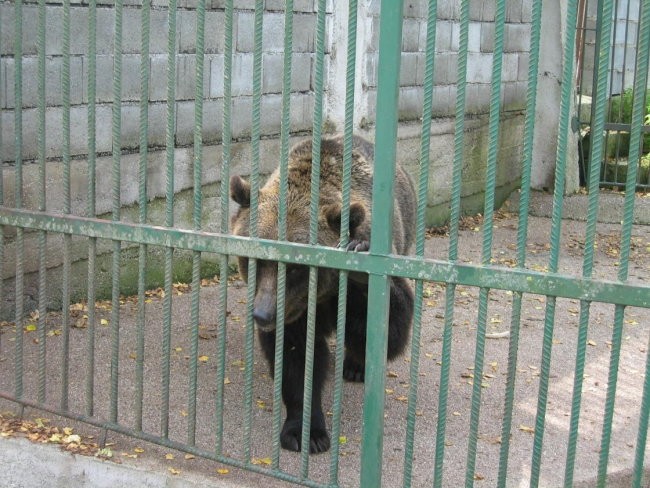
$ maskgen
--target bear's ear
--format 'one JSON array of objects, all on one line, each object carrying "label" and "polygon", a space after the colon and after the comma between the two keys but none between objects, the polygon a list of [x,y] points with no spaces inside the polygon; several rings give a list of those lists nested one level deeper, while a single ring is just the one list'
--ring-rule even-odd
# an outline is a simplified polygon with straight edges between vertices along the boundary
[{"label": "bear's ear", "polygon": [[233,175],[230,180],[230,195],[232,199],[242,207],[250,207],[250,184],[238,175]]},{"label": "bear's ear", "polygon": [[[364,205],[359,202],[354,202],[350,205],[349,214],[349,224],[350,234],[353,235],[358,226],[362,224],[366,217],[366,213]],[[323,210],[325,216],[330,227],[337,232],[340,232],[341,220],[341,205],[337,203],[326,206]]]}]

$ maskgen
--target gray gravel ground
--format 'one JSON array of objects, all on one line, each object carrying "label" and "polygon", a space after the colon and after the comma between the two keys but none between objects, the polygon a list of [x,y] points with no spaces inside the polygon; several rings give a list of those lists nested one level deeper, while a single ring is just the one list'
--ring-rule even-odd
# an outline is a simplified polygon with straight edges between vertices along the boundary
[{"label": "gray gravel ground", "polygon": [[[464,484],[471,401],[479,295],[477,288],[458,286],[455,301],[444,464],[444,485],[452,487]],[[580,306],[577,300],[557,299],[540,487],[562,486],[569,426]],[[508,338],[498,338],[510,329],[512,293],[494,290],[489,294],[485,360],[474,486],[494,486],[496,482],[507,365]],[[530,473],[545,314],[548,298],[529,294],[523,300],[513,423],[508,471],[508,487],[528,486]],[[609,466],[612,487],[625,482],[633,464],[650,324],[648,309],[626,308]],[[412,486],[432,486],[441,363],[445,287],[439,283],[425,284]],[[613,326],[614,305],[595,303],[591,307],[575,476],[576,484],[591,485],[597,471]],[[227,474],[216,473],[225,466],[201,458],[184,459],[184,454],[112,433],[107,437],[115,456],[122,464],[165,474],[167,486],[176,486],[187,474],[218,487],[220,483],[271,487],[288,486],[285,482],[230,468]],[[224,453],[242,459],[245,313],[246,289],[242,282],[234,279],[229,287],[224,429]],[[198,369],[196,445],[212,451],[215,432],[216,323],[217,285],[213,284],[201,288],[199,356],[205,356]],[[383,486],[389,487],[402,485],[405,429],[411,353],[407,354],[390,364],[386,384]],[[174,296],[171,368],[170,438],[182,442],[187,441],[188,381],[190,345],[190,292]],[[160,428],[160,379],[162,320],[162,300],[155,296],[147,306],[143,430],[157,435]],[[359,486],[363,386],[356,384],[344,384],[343,393],[339,478],[341,486]],[[121,307],[119,422],[133,426],[133,407],[137,306],[129,300]],[[252,456],[262,460],[271,455],[272,384],[264,361],[256,348],[254,370]],[[100,323],[96,328],[95,416],[107,417],[109,403],[111,328]],[[616,223],[598,224],[593,277],[614,280],[618,270],[620,225]],[[70,338],[70,407],[83,413],[88,328],[72,328]],[[563,224],[560,269],[563,274],[581,276],[586,223],[567,219]],[[517,220],[512,201],[495,223],[493,257],[498,265],[510,266],[514,263]],[[648,286],[650,279],[650,226],[638,225],[634,227],[629,281]],[[531,216],[528,243],[527,267],[543,271],[549,262],[549,218]],[[53,335],[47,339],[47,400],[54,405],[59,400],[61,335]],[[4,326],[0,340],[0,390],[13,391],[15,330]],[[481,225],[478,221],[467,220],[459,241],[459,262],[480,262]],[[38,345],[33,331],[25,336],[25,398],[36,399]],[[309,477],[324,483],[329,479],[330,455],[311,456]],[[96,428],[26,409],[26,417],[45,417],[62,426],[74,425],[78,434],[100,436]],[[446,259],[448,237],[433,234],[426,242],[426,257]],[[300,473],[300,456],[283,451],[280,466],[289,473]],[[48,316],[48,331],[61,330],[59,315]],[[332,409],[332,380],[328,382],[324,408]],[[9,402],[0,401],[0,411],[16,410]],[[135,447],[144,449],[135,460],[121,453],[135,453]],[[97,320],[110,318],[109,310],[99,310]],[[180,470],[180,474],[172,475],[168,468]]]}]

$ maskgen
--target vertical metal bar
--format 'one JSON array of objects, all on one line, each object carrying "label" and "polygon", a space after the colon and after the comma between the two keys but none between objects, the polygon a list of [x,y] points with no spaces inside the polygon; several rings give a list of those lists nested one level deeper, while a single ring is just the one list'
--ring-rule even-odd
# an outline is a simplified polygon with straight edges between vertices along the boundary
[{"label": "vertical metal bar", "polygon": [[[282,93],[281,138],[280,175],[280,192],[278,206],[278,240],[283,241],[287,238],[286,234],[288,174],[290,123],[291,82],[292,70],[293,38],[293,0],[287,0],[285,4],[284,29],[284,48]],[[282,400],[284,328],[286,281],[286,263],[278,262],[276,327],[274,368],[273,414],[272,468],[279,469],[280,447],[280,436],[282,421]]]},{"label": "vertical metal bar", "polygon": [[[464,148],[465,109],[468,49],[469,15],[469,0],[464,0],[461,5],[459,51],[458,55],[457,72],[454,138],[454,154],[452,174],[451,208],[450,223],[450,242],[448,256],[449,261],[454,262],[458,259],[458,239],[461,202],[462,171]],[[443,333],[443,341],[441,375],[439,395],[439,411],[436,436],[436,448],[434,468],[434,488],[440,488],[442,484],[444,455],[444,443],[447,418],[447,406],[449,375],[451,359],[451,346],[453,319],[454,314],[455,284],[447,283],[445,301],[445,321]]]},{"label": "vertical metal bar", "polygon": [[[528,231],[528,216],[530,201],[530,183],[531,177],[537,86],[539,59],[542,4],[542,0],[534,0],[532,7],[530,53],[528,74],[527,97],[524,126],[523,156],[517,240],[517,267],[521,269],[525,268],[527,231]],[[514,391],[516,379],[516,369],[521,319],[522,292],[514,292],[513,297],[513,306],[510,331],[506,387],[502,428],[498,477],[498,488],[505,488],[506,484],[514,399]]]},{"label": "vertical metal bar", "polygon": [[[326,0],[319,0],[317,7],[317,19],[315,53],[314,111],[313,120],[312,143],[311,192],[310,209],[310,222],[309,243],[313,245],[317,244],[318,238],[318,211],[320,191],[321,136],[322,130],[323,110],[324,74],[324,56]],[[309,282],[307,316],[307,330],[305,358],[304,384],[301,450],[301,478],[306,480],[308,473],[310,436],[313,381],[315,330],[318,269],[311,266],[309,273]]]},{"label": "vertical metal bar", "polygon": [[[423,118],[420,141],[420,153],[417,203],[415,252],[418,257],[424,257],[425,235],[425,217],[427,205],[428,183],[430,167],[430,147],[432,116],[435,56],[437,0],[431,0],[428,7],[424,81]],[[413,326],[411,345],[408,404],[404,464],[403,487],[411,487],[414,449],[415,424],[418,388],[418,378],[420,351],[420,342],[422,322],[423,282],[419,279],[415,284],[415,296]]]},{"label": "vertical metal bar", "polygon": [[[168,10],[167,85],[166,164],[166,183],[165,226],[174,227],[174,165],[175,143],[175,118],[176,112],[175,108],[176,100],[175,84],[176,74],[176,42],[177,0],[169,0]],[[162,351],[162,393],[161,420],[161,434],[163,438],[168,438],[169,432],[169,404],[170,382],[171,326],[172,302],[172,285],[173,247],[166,247],[165,254],[164,289],[165,293],[163,305],[163,328]]]},{"label": "vertical metal bar", "polygon": [[[648,78],[648,51],[650,47],[650,4],[643,2],[641,10],[634,85],[628,169],[625,193],[624,212],[621,233],[621,249],[618,279],[623,282],[628,279],[631,238],[638,168],[643,141],[642,130],[645,112],[645,100]],[[598,487],[604,487],[607,480],[607,466],[608,462],[615,401],[618,370],[623,329],[623,323],[625,306],[616,305],[609,367],[608,384],[603,423],[598,470]],[[635,457],[634,484],[640,486],[643,469],[643,455],[647,434],[649,405],[648,404],[648,380],[646,374],[642,399]],[[649,369],[650,360],[647,360],[646,370]]]},{"label": "vertical metal bar", "polygon": [[[23,179],[22,156],[22,36],[23,29],[22,8],[22,0],[16,0],[14,12],[15,23],[14,44],[14,82],[15,104],[14,115],[15,137],[15,208],[22,208],[22,183]],[[20,400],[23,395],[23,352],[24,278],[24,229],[19,226],[16,230],[16,246],[15,305],[15,324],[16,330],[15,353],[15,397]]]},{"label": "vertical metal bar", "polygon": [[[87,216],[93,218],[96,213],[95,199],[96,187],[96,105],[96,37],[97,17],[96,0],[90,0],[88,6],[89,25],[88,44],[88,112],[87,116],[88,134],[88,167]],[[88,322],[86,360],[87,367],[85,391],[85,414],[92,417],[94,411],[94,354],[95,332],[95,263],[97,252],[97,239],[92,236],[89,240],[88,259],[88,285],[87,294]]]},{"label": "vertical metal bar", "polygon": [[[340,240],[339,246],[345,249],[349,241],[349,216],[351,177],[351,169],[353,138],[356,61],[357,57],[356,47],[357,39],[358,1],[351,0],[348,5],[347,46],[344,129],[342,183]],[[344,350],[347,303],[348,271],[339,271],[338,301],[337,318],[335,360],[333,404],[332,409],[332,445],[330,461],[330,484],[335,486],[339,484],[338,473],[339,461],[342,402]]]},{"label": "vertical metal bar", "polygon": [[[634,96],[629,160],[631,164],[627,179],[623,223],[621,238],[621,266],[619,270],[619,278],[622,282],[627,278],[633,216],[634,212],[636,175],[638,168],[639,149],[644,138],[640,133],[642,126],[643,108],[642,104],[648,81],[648,53],[650,49],[650,5],[644,1],[641,6],[639,31],[637,45],[637,58],[635,72]],[[650,354],[646,353],[646,365],[636,444],[632,487],[640,488],[644,470],[644,462],[650,412]],[[650,351],[650,347],[646,347],[646,351]]]},{"label": "vertical metal bar", "polygon": [[[37,71],[38,83],[38,128],[37,132],[39,188],[38,207],[39,211],[44,211],[46,206],[45,171],[45,111],[46,105],[45,94],[45,34],[46,6],[44,0],[38,0],[38,20],[37,35],[38,67]],[[39,353],[38,358],[38,403],[44,403],[46,395],[46,336],[45,321],[47,294],[46,289],[46,231],[38,231],[38,280],[39,284],[37,332]]]},{"label": "vertical metal bar", "polygon": [[[140,87],[139,152],[138,201],[139,213],[138,220],[140,224],[145,224],[147,220],[147,180],[149,93],[149,60],[150,15],[151,7],[150,2],[145,0],[142,5],[141,14],[141,42]],[[135,409],[135,427],[138,432],[142,430],[144,374],[145,332],[146,308],[145,298],[147,263],[147,252],[148,246],[140,243],[138,261],[138,313],[136,347],[136,376]]]},{"label": "vertical metal bar", "polygon": [[[403,1],[391,1],[381,1],[379,48],[377,111],[382,117],[377,117],[375,137],[376,144],[373,180],[372,222],[371,231],[372,237],[370,254],[389,254],[392,250],[393,193],[394,183],[398,110],[399,80],[401,52]],[[364,401],[364,421],[361,460],[361,487],[379,487],[381,483],[381,464],[383,444],[384,400],[390,289],[390,277],[385,275],[369,274],[367,332]]]},{"label": "vertical metal bar", "polygon": [[[228,233],[229,223],[229,167],[231,159],[231,149],[232,127],[231,123],[232,105],[232,71],[233,49],[233,0],[228,0],[225,6],[223,91],[224,89],[223,110],[222,163],[221,169],[220,196],[221,216],[220,229],[223,234]],[[227,327],[228,270],[229,264],[228,255],[220,255],[220,277],[218,303],[217,359],[216,412],[217,429],[216,436],[216,451],[218,455],[222,455],[223,449],[223,413]]]},{"label": "vertical metal bar", "polygon": [[[256,0],[255,4],[254,25],[253,81],[252,127],[251,132],[251,180],[250,223],[249,234],[252,239],[258,236],[258,210],[260,153],[261,115],[261,87],[262,51],[264,4],[263,0]],[[254,323],[252,316],[255,294],[257,264],[255,259],[248,260],[247,316],[245,343],[244,349],[245,357],[244,416],[244,454],[247,461],[251,458],[252,397],[253,377]]]},{"label": "vertical metal bar", "polygon": [[[62,122],[63,136],[63,146],[62,150],[63,156],[64,214],[71,214],[70,173],[70,0],[63,0],[63,49],[62,72],[62,86],[63,118]],[[70,294],[70,271],[71,263],[70,248],[72,238],[70,234],[64,234],[62,301],[62,335],[61,376],[62,380],[61,393],[61,410],[67,410],[68,406],[69,371],[69,316]]]},{"label": "vertical metal bar", "polygon": [[[122,57],[122,38],[123,0],[115,0],[115,12],[113,62],[113,96],[112,119],[112,221],[116,222],[120,220],[121,206],[120,188],[121,184],[121,103]],[[110,395],[110,418],[112,422],[117,422],[118,415],[119,349],[120,294],[120,269],[121,241],[113,239],[112,276],[111,341],[111,372]]]},{"label": "vertical metal bar", "polygon": [[[558,144],[555,177],[554,199],[551,228],[551,246],[549,268],[550,272],[557,272],[560,249],[560,238],[561,222],[565,184],[566,160],[571,100],[572,94],[575,42],[577,15],[577,0],[570,0],[567,5],[566,28],[566,35],[564,45],[562,83],[560,110],[560,118],[558,132]],[[556,301],[556,297],[549,295],[546,306],[541,370],[533,449],[531,476],[531,487],[538,487],[539,481],[543,438],[548,389]]]},{"label": "vertical metal bar", "polygon": [[[200,0],[197,7],[196,47],[195,114],[194,143],[193,222],[193,229],[197,231],[201,230],[202,198],[202,141],[203,119],[203,90],[204,60],[205,14],[205,0]],[[192,280],[191,303],[190,374],[188,412],[188,444],[195,445],[196,418],[196,392],[197,388],[198,360],[200,280],[201,251],[192,251]]]},{"label": "vertical metal bar", "polygon": [[[5,244],[4,237],[4,226],[0,224],[0,307],[3,307],[5,303],[4,282],[4,260],[5,256],[4,249]],[[4,197],[4,175],[3,162],[0,158],[0,206],[5,206]],[[0,154],[3,154],[3,129],[2,118],[0,115]],[[0,10],[0,38],[2,38],[3,20],[2,12]],[[4,79],[3,76],[6,72],[3,68],[2,62],[0,65],[0,79]],[[0,348],[2,348],[2,338],[0,333]]]},{"label": "vertical metal bar", "polygon": [[[611,1],[603,3],[602,0],[599,3],[599,33],[597,44],[601,47],[596,51],[599,55],[596,61],[594,104],[592,111],[592,123],[594,138],[591,145],[590,161],[600,161],[603,156],[603,138],[597,135],[603,134],[607,103],[607,88],[610,54],[610,39],[612,23],[612,8]],[[591,302],[581,300],[574,380],[572,399],[572,405],[565,471],[565,486],[572,486],[581,404],[581,396],[583,383],[590,309]],[[583,277],[588,278],[592,277],[597,217],[600,174],[593,170],[589,176],[589,194],[584,256],[583,263]]]},{"label": "vertical metal bar", "polygon": [[[489,141],[486,174],[483,233],[482,260],[482,266],[490,266],[492,257],[493,225],[496,178],[496,170],[499,141],[499,134],[502,68],[505,18],[505,0],[497,0],[495,8],[495,26],[494,51],[492,65],[490,108],[489,113]],[[482,385],[489,292],[489,288],[481,288],[479,294],[479,306],[474,367],[474,373],[470,422],[466,477],[466,486],[473,486],[475,471]]]}]

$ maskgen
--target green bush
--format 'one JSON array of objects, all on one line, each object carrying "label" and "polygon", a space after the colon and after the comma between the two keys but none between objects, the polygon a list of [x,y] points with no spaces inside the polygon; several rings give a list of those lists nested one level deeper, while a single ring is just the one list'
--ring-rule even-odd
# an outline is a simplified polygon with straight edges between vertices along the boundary
[{"label": "green bush", "polygon": [[[613,123],[620,123],[627,124],[631,123],[633,102],[633,89],[627,89],[622,94],[610,98],[608,116],[608,122]],[[607,142],[606,155],[610,158],[623,157],[629,155],[629,144],[630,134],[622,132],[616,133],[614,132],[609,135]],[[647,90],[645,100],[644,123],[650,126],[650,90]],[[643,153],[650,153],[650,133],[643,134]]]}]

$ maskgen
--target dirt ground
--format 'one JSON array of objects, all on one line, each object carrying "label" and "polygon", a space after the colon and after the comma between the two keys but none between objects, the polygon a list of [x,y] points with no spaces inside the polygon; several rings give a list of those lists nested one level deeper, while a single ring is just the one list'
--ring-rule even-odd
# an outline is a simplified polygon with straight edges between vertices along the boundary
[{"label": "dirt ground", "polygon": [[[455,300],[443,477],[445,486],[461,486],[465,476],[479,300],[479,289],[458,285]],[[488,487],[496,484],[508,355],[507,333],[511,324],[512,292],[493,290],[489,294],[478,444],[474,485]],[[580,305],[579,301],[559,298],[556,305],[551,368],[542,459],[540,486],[562,486],[570,417]],[[529,486],[547,296],[525,295],[523,300],[507,486]],[[424,290],[412,486],[432,485],[439,396],[446,285],[426,282]],[[615,477],[627,474],[633,465],[646,360],[649,344],[650,315],[647,309],[628,307],[625,313],[608,471]],[[613,329],[614,305],[595,303],[591,305],[576,464],[575,483],[593,481],[597,471]],[[246,285],[235,278],[229,285],[223,452],[243,460]],[[178,478],[189,472],[203,473],[211,479],[236,482],[243,486],[288,487],[288,483],[219,464],[117,434],[107,434],[112,460],[168,471]],[[215,414],[218,342],[216,336],[218,285],[208,281],[200,290],[196,435],[196,447],[213,452],[216,427]],[[173,298],[169,423],[171,440],[187,442],[188,419],[191,290],[178,285]],[[383,485],[389,487],[403,484],[406,420],[411,351],[389,365],[386,383]],[[160,434],[163,299],[153,292],[146,305],[143,431],[155,435]],[[363,386],[344,383],[338,478],[341,486],[359,486]],[[255,344],[253,377],[251,453],[257,466],[265,469],[271,450],[273,387],[266,364]],[[128,426],[134,426],[137,302],[126,298],[120,310],[120,364],[118,421]],[[105,420],[109,414],[111,331],[111,307],[101,303],[96,311],[94,415]],[[88,370],[88,334],[83,307],[73,314],[70,332],[70,410],[78,414],[86,412],[85,387]],[[47,315],[45,384],[47,403],[57,406],[60,400],[62,335],[60,313]],[[620,224],[598,224],[593,277],[614,280],[618,272]],[[566,220],[562,229],[560,273],[581,276],[586,223]],[[495,222],[493,256],[495,264],[508,267],[515,265],[517,217],[506,208]],[[526,266],[539,272],[547,269],[550,251],[549,239],[550,219],[530,217]],[[648,285],[650,281],[650,226],[634,226],[628,282]],[[14,392],[16,328],[8,324],[0,327],[0,391]],[[29,324],[24,332],[24,398],[37,400],[39,340]],[[466,219],[460,234],[459,262],[480,263],[481,219]],[[99,442],[102,433],[96,428],[27,408],[25,418],[48,418],[47,426],[70,426],[90,444]],[[443,233],[430,232],[426,244],[426,258],[446,259],[449,238]],[[327,454],[310,457],[309,478],[325,484],[329,479],[331,457]],[[300,476],[301,456],[282,451],[280,465],[284,471]],[[325,410],[332,411],[333,378],[329,378],[324,403]],[[17,411],[14,404],[0,399],[0,412]],[[650,448],[646,448],[646,464],[650,459]]]}]

